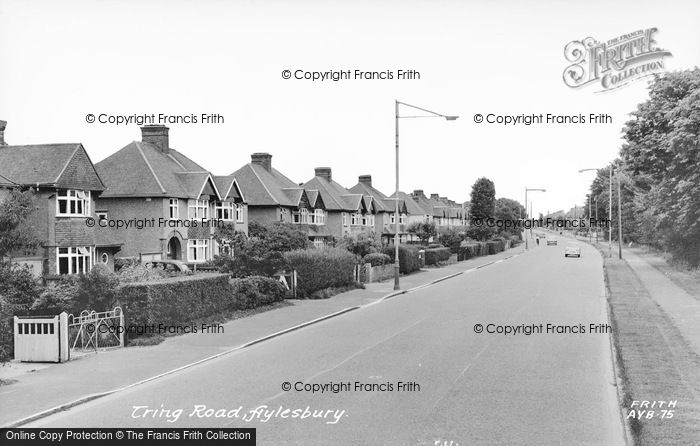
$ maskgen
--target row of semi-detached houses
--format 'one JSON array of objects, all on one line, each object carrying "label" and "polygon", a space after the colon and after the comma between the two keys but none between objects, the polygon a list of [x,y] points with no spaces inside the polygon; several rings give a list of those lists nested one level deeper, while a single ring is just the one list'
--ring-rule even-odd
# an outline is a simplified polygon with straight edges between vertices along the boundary
[{"label": "row of semi-detached houses", "polygon": [[[316,246],[325,246],[330,239],[363,231],[379,233],[384,243],[392,243],[395,229],[396,195],[388,196],[373,187],[371,175],[361,175],[356,185],[347,189],[333,180],[330,167],[317,167],[313,178],[302,184],[294,182],[272,166],[272,155],[265,153],[253,153],[250,162],[229,175],[218,177],[170,146],[168,127],[156,125],[143,126],[141,140],[132,142],[97,164],[93,164],[82,144],[6,145],[4,135],[6,122],[0,120],[0,200],[13,188],[32,188],[36,193],[36,208],[29,221],[42,246],[36,250],[13,254],[13,260],[31,265],[36,275],[49,279],[53,276],[88,272],[97,261],[113,267],[115,258],[130,257],[145,260],[175,259],[194,264],[210,260],[223,249],[213,240],[213,225],[182,225],[192,220],[215,219],[233,223],[238,231],[248,232],[248,221],[263,223],[278,221],[299,224]],[[415,221],[433,221],[440,227],[464,225],[467,217],[464,206],[436,195],[425,196],[420,189],[409,194],[399,193],[399,237],[402,242],[407,240],[406,226]],[[132,221],[132,227],[118,229],[109,225]],[[86,225],[89,216],[98,224]]]}]

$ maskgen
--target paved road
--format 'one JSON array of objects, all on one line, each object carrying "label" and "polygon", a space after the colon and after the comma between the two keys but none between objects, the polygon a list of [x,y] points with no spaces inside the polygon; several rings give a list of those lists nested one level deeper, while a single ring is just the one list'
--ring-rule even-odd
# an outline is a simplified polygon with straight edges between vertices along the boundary
[{"label": "paved road", "polygon": [[[621,444],[622,435],[612,377],[608,334],[541,334],[510,336],[474,332],[474,324],[524,324],[585,325],[606,322],[601,258],[592,247],[582,244],[582,259],[563,259],[564,246],[534,247],[528,253],[303,329],[201,365],[37,421],[33,426],[56,427],[257,427],[259,444],[387,444],[391,445],[434,444],[472,445],[485,444]],[[351,391],[318,393],[282,390],[283,383],[350,383]],[[134,412],[133,406],[147,406],[152,409],[184,409],[177,420],[169,423],[167,414],[142,417],[143,411]],[[196,404],[211,409],[227,409],[231,418],[190,416]],[[302,415],[308,410],[325,418],[285,418],[273,415],[291,409]],[[391,383],[393,391],[355,391],[355,382],[387,388]],[[267,421],[254,410],[265,405],[273,414]],[[416,383],[418,387],[399,389],[397,382]]]}]

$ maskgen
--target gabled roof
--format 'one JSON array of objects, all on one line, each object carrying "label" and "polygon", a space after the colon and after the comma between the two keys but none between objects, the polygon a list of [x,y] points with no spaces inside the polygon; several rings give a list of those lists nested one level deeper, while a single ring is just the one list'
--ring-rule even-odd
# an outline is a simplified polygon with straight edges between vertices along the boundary
[{"label": "gabled roof", "polygon": [[220,199],[223,201],[231,199],[235,201],[245,201],[237,181],[233,175],[228,175],[226,176],[212,176],[213,180],[220,195]]},{"label": "gabled roof", "polygon": [[197,198],[208,184],[218,197],[217,187],[210,173],[189,158],[173,149],[165,153],[152,144],[138,141],[134,141],[95,165],[97,171],[103,179],[109,189],[102,194],[102,198],[117,197],[142,197],[165,196],[176,198]]},{"label": "gabled roof", "polygon": [[[399,191],[399,198],[405,202],[407,213],[409,215],[432,215],[432,208],[429,212],[420,205],[414,200],[412,196],[404,192]],[[391,197],[393,197],[397,194],[392,194]]]},{"label": "gabled roof", "polygon": [[394,209],[394,204],[392,200],[391,206],[387,206],[387,203],[384,202],[387,196],[377,189],[370,185],[362,182],[358,182],[355,186],[351,187],[349,190],[354,193],[358,193],[372,198],[375,206],[376,212],[392,212]]},{"label": "gabled roof", "polygon": [[0,174],[7,182],[22,185],[41,185],[61,188],[100,191],[105,190],[105,185],[96,170],[82,144],[78,143],[70,144],[49,144],[10,146],[0,146]]},{"label": "gabled roof", "polygon": [[302,188],[291,180],[272,167],[270,171],[258,164],[248,163],[232,174],[236,179],[241,190],[245,197],[248,204],[254,206],[272,206],[277,205],[291,207],[297,207],[301,196]]},{"label": "gabled roof", "polygon": [[348,211],[352,212],[360,210],[362,198],[362,194],[353,194],[336,182],[319,176],[316,176],[303,185],[304,188],[318,190],[327,210],[344,211]]}]

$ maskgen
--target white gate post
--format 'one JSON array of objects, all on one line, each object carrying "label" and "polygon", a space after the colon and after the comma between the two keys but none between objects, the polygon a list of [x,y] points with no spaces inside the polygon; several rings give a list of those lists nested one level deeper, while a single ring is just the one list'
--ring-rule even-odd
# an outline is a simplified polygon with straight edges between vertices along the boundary
[{"label": "white gate post", "polygon": [[66,312],[62,312],[59,316],[59,331],[58,329],[59,337],[59,362],[65,362],[70,360],[69,338],[68,321],[68,316]]},{"label": "white gate post", "polygon": [[125,326],[124,313],[123,313],[120,308],[119,322],[120,332],[120,347],[124,347],[124,336]]},{"label": "white gate post", "polygon": [[19,345],[18,329],[19,319],[16,315],[13,318],[14,324],[13,322],[14,327],[13,329],[14,351],[14,359],[18,359]]}]

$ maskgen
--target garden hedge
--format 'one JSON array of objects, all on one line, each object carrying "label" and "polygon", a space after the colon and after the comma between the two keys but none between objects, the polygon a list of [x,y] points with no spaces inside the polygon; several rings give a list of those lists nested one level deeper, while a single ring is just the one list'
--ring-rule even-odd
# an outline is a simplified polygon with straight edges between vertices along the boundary
[{"label": "garden hedge", "polygon": [[362,259],[363,264],[369,263],[373,266],[379,266],[392,263],[391,257],[386,254],[380,253],[372,253],[365,255]]},{"label": "garden hedge", "polygon": [[118,291],[118,302],[125,314],[127,326],[160,325],[180,326],[195,322],[199,319],[232,310],[251,308],[281,300],[285,297],[286,288],[274,279],[256,276],[240,279],[229,280],[229,276],[224,274],[199,274],[182,277],[169,278],[157,281],[123,284]]},{"label": "garden hedge", "polygon": [[[411,245],[399,245],[399,258],[400,272],[406,274],[421,269],[421,262],[418,248]],[[390,257],[392,263],[395,261],[395,250],[394,246],[387,246],[383,248],[382,252],[386,254]]]},{"label": "garden hedge", "polygon": [[355,256],[347,250],[340,248],[326,248],[322,249],[313,248],[285,252],[284,257],[291,268],[297,271],[297,296],[302,297],[310,297],[312,293],[326,288],[347,286],[354,283],[353,273],[355,264]]},{"label": "garden hedge", "polygon": [[450,249],[445,247],[441,247],[437,248],[432,248],[425,250],[425,265],[434,265],[439,262],[443,262],[449,260],[451,253]]}]

